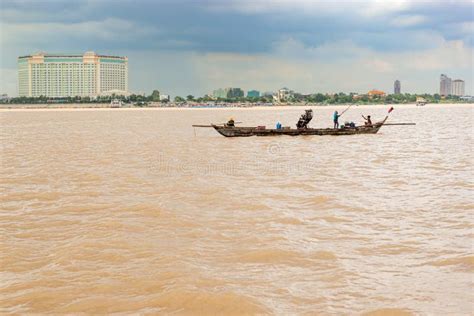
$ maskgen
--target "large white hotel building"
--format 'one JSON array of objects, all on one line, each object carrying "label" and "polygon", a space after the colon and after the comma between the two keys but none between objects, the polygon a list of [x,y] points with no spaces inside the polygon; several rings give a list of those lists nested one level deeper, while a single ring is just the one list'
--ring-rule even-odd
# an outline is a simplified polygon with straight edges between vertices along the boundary
[{"label": "large white hotel building", "polygon": [[19,96],[32,97],[46,96],[49,97],[88,96],[93,97],[103,95],[128,95],[128,58],[124,57],[100,55],[93,52],[87,52],[83,55],[56,55],[40,53],[33,55],[18,57]]}]

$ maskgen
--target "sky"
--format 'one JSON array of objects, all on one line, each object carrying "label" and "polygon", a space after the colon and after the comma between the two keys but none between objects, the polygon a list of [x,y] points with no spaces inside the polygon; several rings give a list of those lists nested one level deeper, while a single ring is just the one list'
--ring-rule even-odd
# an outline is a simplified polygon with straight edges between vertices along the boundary
[{"label": "sky", "polygon": [[474,1],[449,0],[433,1],[380,0],[352,1],[294,0],[18,0],[0,0],[0,94],[18,95],[17,72],[17,57],[38,52],[57,53],[83,53],[90,50],[102,54],[125,56],[129,58],[129,92],[150,94],[155,88],[164,94],[201,96],[221,87],[239,87],[245,90],[273,91],[286,87],[302,93],[366,92],[372,89],[379,89],[391,93],[395,79],[401,80],[402,92],[413,93],[439,93],[439,77],[442,72],[454,79],[463,79],[466,83],[466,94],[474,94],[473,58],[474,54]]}]

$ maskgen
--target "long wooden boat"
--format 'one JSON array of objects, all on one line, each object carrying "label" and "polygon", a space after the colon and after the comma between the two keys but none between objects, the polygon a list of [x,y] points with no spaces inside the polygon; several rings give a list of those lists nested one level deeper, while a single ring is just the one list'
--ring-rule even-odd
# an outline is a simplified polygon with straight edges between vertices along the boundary
[{"label": "long wooden boat", "polygon": [[272,136],[285,135],[294,136],[313,135],[324,136],[328,135],[335,136],[365,134],[376,134],[385,123],[388,117],[387,115],[383,121],[369,125],[350,127],[345,127],[336,129],[332,128],[297,128],[269,129],[258,127],[241,127],[211,124],[210,126],[200,126],[196,125],[196,127],[212,127],[220,134],[226,137],[239,137],[262,136]]}]

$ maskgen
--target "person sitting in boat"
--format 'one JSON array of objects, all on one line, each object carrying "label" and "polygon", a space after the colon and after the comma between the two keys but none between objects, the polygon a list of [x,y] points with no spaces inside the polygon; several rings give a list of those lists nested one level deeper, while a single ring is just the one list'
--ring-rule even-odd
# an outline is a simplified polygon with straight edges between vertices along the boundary
[{"label": "person sitting in boat", "polygon": [[227,127],[233,127],[235,126],[235,122],[233,118],[230,118],[226,124]]},{"label": "person sitting in boat", "polygon": [[312,119],[313,118],[313,114],[312,109],[307,109],[309,110],[305,110],[305,114],[301,115],[301,116],[296,125],[298,129],[300,129],[307,128],[309,123]]},{"label": "person sitting in boat", "polygon": [[363,114],[362,116],[365,121],[365,126],[372,126],[371,116],[369,114],[366,118]]},{"label": "person sitting in boat", "polygon": [[343,114],[338,114],[338,111],[335,111],[333,115],[334,129],[335,129],[339,128],[339,124],[338,121],[339,117]]}]

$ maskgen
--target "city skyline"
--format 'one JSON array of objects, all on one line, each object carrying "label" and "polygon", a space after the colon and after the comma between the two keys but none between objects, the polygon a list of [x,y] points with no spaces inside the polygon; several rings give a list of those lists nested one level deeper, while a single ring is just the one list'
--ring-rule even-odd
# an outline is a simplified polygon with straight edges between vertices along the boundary
[{"label": "city skyline", "polygon": [[393,92],[393,81],[397,79],[403,82],[403,93],[439,93],[439,74],[444,73],[465,80],[465,94],[473,94],[472,60],[474,55],[473,41],[472,3],[467,1],[438,2],[370,1],[337,5],[322,1],[228,1],[225,5],[219,1],[181,1],[177,3],[169,1],[141,1],[138,6],[132,2],[88,1],[63,2],[55,1],[4,1],[0,7],[1,19],[0,93],[18,96],[17,57],[43,51],[50,53],[62,52],[79,53],[90,50],[105,55],[129,56],[129,93],[149,93],[155,89],[174,95],[204,95],[220,87],[240,87],[244,90],[275,91],[285,85],[303,93],[324,92],[364,92],[373,89]]}]

